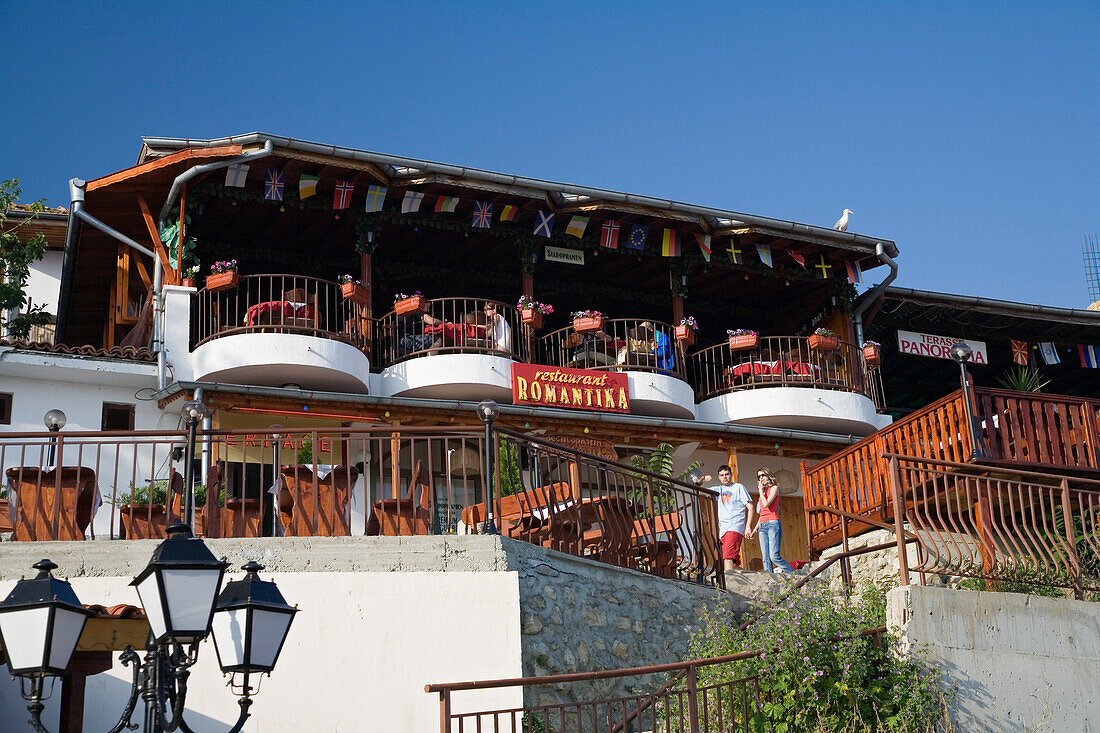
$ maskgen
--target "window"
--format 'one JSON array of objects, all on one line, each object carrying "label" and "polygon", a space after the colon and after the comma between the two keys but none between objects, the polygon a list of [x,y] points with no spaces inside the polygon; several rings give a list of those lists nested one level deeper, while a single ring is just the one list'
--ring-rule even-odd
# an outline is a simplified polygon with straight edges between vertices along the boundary
[{"label": "window", "polygon": [[12,393],[0,393],[0,424],[11,424],[13,395]]},{"label": "window", "polygon": [[105,431],[116,430],[134,430],[135,406],[130,404],[108,403],[104,402],[102,410],[102,425],[101,429]]}]

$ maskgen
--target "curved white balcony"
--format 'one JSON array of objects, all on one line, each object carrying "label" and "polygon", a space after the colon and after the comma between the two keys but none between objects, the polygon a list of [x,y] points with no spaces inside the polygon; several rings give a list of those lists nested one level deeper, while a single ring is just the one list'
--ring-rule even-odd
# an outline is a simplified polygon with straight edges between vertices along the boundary
[{"label": "curved white balcony", "polygon": [[368,393],[370,360],[361,350],[345,342],[327,338],[291,333],[234,333],[206,341],[193,351],[195,380],[266,386],[297,385],[304,389],[361,393]]},{"label": "curved white balcony", "polygon": [[692,419],[696,417],[693,388],[680,378],[675,376],[646,371],[633,371],[626,367],[622,371],[628,375],[631,410],[631,414]]},{"label": "curved white balcony", "polygon": [[863,394],[839,390],[798,387],[777,386],[768,388],[736,391],[703,400],[696,406],[696,418],[702,421],[724,423],[735,423],[778,428],[807,430],[856,435],[867,435],[890,423],[891,417],[877,413],[874,402]]},{"label": "curved white balcony", "polygon": [[398,396],[461,400],[493,399],[505,403],[511,403],[511,365],[514,359],[490,354],[445,353],[408,359],[391,365],[383,369],[380,376],[380,394],[387,397]]}]

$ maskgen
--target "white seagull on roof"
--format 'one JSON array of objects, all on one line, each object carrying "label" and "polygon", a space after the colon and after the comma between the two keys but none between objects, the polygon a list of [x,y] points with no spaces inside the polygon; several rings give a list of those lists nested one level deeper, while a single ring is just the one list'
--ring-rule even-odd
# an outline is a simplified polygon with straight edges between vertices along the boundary
[{"label": "white seagull on roof", "polygon": [[849,209],[845,208],[843,214],[839,220],[834,224],[833,229],[841,231],[846,231],[849,223],[849,214],[855,213]]}]

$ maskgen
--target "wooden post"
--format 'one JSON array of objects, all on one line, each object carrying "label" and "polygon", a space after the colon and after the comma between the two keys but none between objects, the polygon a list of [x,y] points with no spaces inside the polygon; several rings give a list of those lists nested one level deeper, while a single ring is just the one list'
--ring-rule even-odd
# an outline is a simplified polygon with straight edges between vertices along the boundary
[{"label": "wooden post", "polygon": [[891,456],[889,464],[889,479],[893,505],[894,529],[899,555],[899,581],[902,586],[910,585],[904,528],[904,520],[905,504],[901,494],[898,460],[896,456]]},{"label": "wooden post", "polygon": [[569,470],[570,484],[572,497],[574,501],[580,501],[580,485],[579,464],[575,459],[571,459],[569,463]]},{"label": "wooden post", "polygon": [[698,712],[698,698],[697,675],[696,667],[693,665],[687,669],[686,681],[688,704],[689,729],[690,733],[698,733],[699,729]]},{"label": "wooden post", "polygon": [[843,584],[846,595],[850,594],[852,587],[852,580],[850,563],[850,559],[847,555],[850,549],[849,545],[848,526],[848,518],[842,515],[840,518],[841,523],[842,543],[842,551],[844,555],[841,560],[841,571]]},{"label": "wooden post", "polygon": [[1076,542],[1071,497],[1067,479],[1063,478],[1061,482],[1062,496],[1062,505],[1069,559],[1070,571],[1073,583],[1074,596],[1078,600],[1084,600],[1084,594],[1081,576],[1081,566],[1076,550]]},{"label": "wooden post", "polygon": [[[529,324],[524,323],[523,326],[525,353],[521,355],[530,363],[534,361],[535,355],[535,329]],[[533,274],[526,272],[522,274],[522,287],[523,295],[533,300],[534,296],[534,285]]]},{"label": "wooden post", "polygon": [[176,277],[178,282],[182,279],[183,265],[183,244],[185,236],[186,222],[185,223],[186,200],[187,186],[185,182],[181,188],[177,251],[177,258]]},{"label": "wooden post", "polygon": [[[392,498],[399,498],[400,484],[400,432],[396,431],[391,434],[391,492]],[[394,427],[399,427],[399,421],[394,421]]]},{"label": "wooden post", "polygon": [[357,331],[364,339],[368,354],[372,352],[372,339],[373,335],[371,325],[373,318],[372,258],[371,254],[364,252],[361,256],[361,269],[360,278],[367,293],[367,301],[366,305],[358,307],[357,311],[359,315],[357,326]]},{"label": "wooden post", "polygon": [[[977,500],[973,507],[975,521],[978,537],[983,573],[988,576],[994,569],[994,539],[992,531],[993,519],[988,489],[978,487],[976,491],[977,495]],[[986,590],[995,590],[993,581],[987,577],[985,581]]]},{"label": "wooden post", "polygon": [[83,727],[86,681],[87,676],[98,674],[111,669],[113,654],[109,651],[79,651],[74,654],[70,667],[62,678],[62,688],[60,704],[59,729],[60,733],[81,733]]},{"label": "wooden post", "polygon": [[440,733],[450,733],[451,704],[450,703],[450,689],[445,689],[439,691],[440,699]]},{"label": "wooden post", "polygon": [[684,308],[683,297],[679,295],[674,295],[672,301],[672,324],[675,328],[684,319]]},{"label": "wooden post", "polygon": [[738,455],[735,446],[731,446],[727,448],[727,465],[729,465],[735,481],[740,481],[738,465]]}]

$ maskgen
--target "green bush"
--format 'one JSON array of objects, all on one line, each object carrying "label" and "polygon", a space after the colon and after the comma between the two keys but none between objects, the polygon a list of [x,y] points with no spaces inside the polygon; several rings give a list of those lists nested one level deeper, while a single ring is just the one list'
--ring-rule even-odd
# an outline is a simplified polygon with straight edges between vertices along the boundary
[{"label": "green bush", "polygon": [[[832,593],[825,582],[810,583],[792,593],[789,582],[779,577],[764,591],[752,598],[753,616],[765,614],[745,631],[738,631],[739,619],[723,608],[710,608],[704,613],[701,626],[691,635],[690,657],[709,657],[763,649],[765,654],[745,661],[699,668],[699,686],[759,677],[759,702],[749,721],[752,730],[777,732],[873,730],[909,732],[931,730],[943,720],[946,698],[940,674],[925,667],[917,658],[900,655],[896,638],[884,633],[882,648],[875,648],[872,637],[859,637],[859,631],[885,625],[885,592],[868,583],[859,595],[848,598]],[[738,700],[727,713],[733,720],[741,714]]]}]

